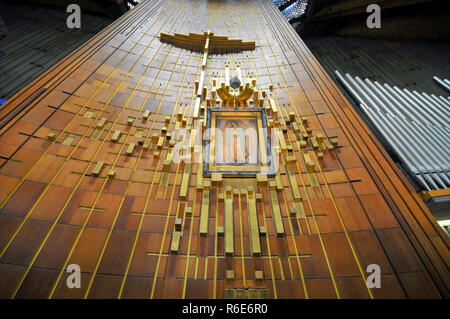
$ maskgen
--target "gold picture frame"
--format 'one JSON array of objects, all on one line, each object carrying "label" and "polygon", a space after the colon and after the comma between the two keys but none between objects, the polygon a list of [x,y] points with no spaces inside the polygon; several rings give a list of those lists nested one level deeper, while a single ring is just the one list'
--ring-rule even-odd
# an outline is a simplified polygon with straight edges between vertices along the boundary
[{"label": "gold picture frame", "polygon": [[[266,112],[263,108],[222,107],[220,108],[207,108],[206,132],[204,140],[204,158],[203,171],[204,175],[210,175],[213,173],[222,173],[222,176],[238,177],[247,176],[254,176],[258,173],[262,173],[270,175],[274,175],[274,167],[272,157],[272,151],[267,122]],[[238,148],[242,145],[241,151],[236,152],[232,152],[234,158],[223,158],[230,154],[226,146],[230,145],[229,136],[222,134],[227,128],[242,129],[246,134],[250,128],[256,132],[256,150],[252,145],[255,141],[244,134],[239,141],[231,143],[234,148]],[[215,136],[220,133],[222,137]],[[252,153],[249,157],[249,149]]]}]

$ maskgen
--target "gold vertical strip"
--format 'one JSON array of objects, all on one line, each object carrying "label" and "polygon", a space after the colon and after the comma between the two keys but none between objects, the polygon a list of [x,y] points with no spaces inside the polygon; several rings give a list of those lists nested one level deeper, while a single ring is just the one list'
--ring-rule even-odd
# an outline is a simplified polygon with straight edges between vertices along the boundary
[{"label": "gold vertical strip", "polygon": [[259,228],[257,216],[256,205],[256,201],[255,194],[253,189],[249,189],[247,196],[247,206],[249,214],[250,225],[251,243],[251,247],[253,255],[260,256],[261,252],[260,240],[259,235]]},{"label": "gold vertical strip", "polygon": [[291,187],[292,194],[295,202],[297,202],[301,201],[301,195],[296,178],[295,173],[289,163],[287,166],[286,164],[286,168],[288,175],[288,176]]},{"label": "gold vertical strip", "polygon": [[205,70],[207,61],[208,54],[206,51],[203,55],[202,64],[202,70]]},{"label": "gold vertical strip", "polygon": [[296,209],[297,213],[297,218],[306,218],[306,216],[302,202],[294,202],[294,205]]},{"label": "gold vertical strip", "polygon": [[199,115],[200,106],[201,102],[201,98],[199,97],[197,97],[195,101],[194,111],[193,116],[194,119],[198,119]]},{"label": "gold vertical strip", "polygon": [[171,253],[176,254],[178,253],[180,241],[181,236],[181,232],[179,231],[173,231],[171,245],[170,249]]},{"label": "gold vertical strip", "polygon": [[96,165],[93,171],[92,170],[92,175],[96,177],[100,174],[101,169],[103,168],[104,162],[100,161],[96,163]]},{"label": "gold vertical strip", "polygon": [[276,119],[278,116],[278,109],[275,102],[273,98],[268,98],[269,102],[272,112],[273,117]]},{"label": "gold vertical strip", "polygon": [[186,201],[187,199],[188,190],[189,186],[190,174],[191,167],[191,163],[185,163],[183,175],[180,192],[179,198]]},{"label": "gold vertical strip", "polygon": [[287,152],[287,147],[285,139],[283,134],[281,130],[277,130],[278,135],[279,139],[280,148],[283,154],[286,154]]},{"label": "gold vertical strip", "polygon": [[282,178],[281,180],[281,175],[278,173],[275,177],[276,184],[277,186],[277,190],[283,190],[284,186],[283,188]]},{"label": "gold vertical strip", "polygon": [[270,198],[275,227],[275,229],[277,236],[280,236],[284,234],[284,228],[282,220],[280,207],[279,204],[277,191],[275,187],[276,186],[271,184],[269,194],[270,192]]},{"label": "gold vertical strip", "polygon": [[201,153],[199,157],[200,158],[199,161],[200,161],[197,166],[197,171],[196,184],[196,188],[202,188],[203,186],[203,158]]},{"label": "gold vertical strip", "polygon": [[234,227],[233,208],[233,195],[231,191],[231,187],[227,187],[225,194],[225,255],[234,255],[234,235],[233,231]]},{"label": "gold vertical strip", "polygon": [[205,71],[201,71],[200,76],[200,80],[198,81],[197,96],[197,97],[201,97],[202,95],[203,84],[204,84]]},{"label": "gold vertical strip", "polygon": [[120,138],[121,132],[120,130],[115,130],[115,131],[111,139],[111,141],[115,143],[118,142],[119,138]]},{"label": "gold vertical strip", "polygon": [[229,88],[230,82],[230,70],[228,65],[226,65],[225,68],[225,84],[226,88]]},{"label": "gold vertical strip", "polygon": [[208,232],[208,220],[209,216],[210,196],[210,189],[205,187],[202,192],[202,199],[200,216],[200,220],[199,231],[201,236],[206,236]]}]

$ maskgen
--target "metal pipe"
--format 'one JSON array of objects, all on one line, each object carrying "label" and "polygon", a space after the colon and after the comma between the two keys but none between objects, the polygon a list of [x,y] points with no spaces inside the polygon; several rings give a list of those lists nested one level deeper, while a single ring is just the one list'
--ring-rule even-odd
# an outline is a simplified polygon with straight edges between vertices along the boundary
[{"label": "metal pipe", "polygon": [[[370,104],[370,105],[378,111],[380,110],[380,107],[374,102],[372,98],[373,96],[371,92],[367,88],[357,76],[354,80],[348,73],[346,75],[349,79],[352,84],[354,85],[364,98],[366,101],[366,105]],[[357,81],[361,83],[358,85],[359,84],[355,82]]]},{"label": "metal pipe", "polygon": [[381,85],[377,82],[373,83],[368,79],[363,80],[357,76],[353,77],[347,73],[343,77],[337,69],[335,73],[338,79],[348,92],[358,103],[362,111],[373,124],[378,131],[390,145],[392,150],[398,155],[407,169],[414,177],[420,185],[427,189],[437,189],[450,187],[450,167],[448,159],[450,152],[440,145],[446,142],[447,131],[444,129],[447,125],[442,103],[429,96],[417,97],[406,89],[402,91],[397,87],[391,88],[388,84]]},{"label": "metal pipe", "polygon": [[[421,172],[423,174],[434,172],[434,170],[424,159],[423,154],[424,153],[420,152],[422,156],[417,156],[416,150],[412,146],[412,144],[407,141],[404,137],[401,131],[393,125],[390,120],[385,117],[382,113],[378,112],[378,114],[383,120],[386,124],[386,126],[390,129],[390,133],[392,133],[392,136],[401,143],[400,145],[406,150],[409,158],[412,159],[416,166]],[[437,189],[438,188],[436,184]]]},{"label": "metal pipe", "polygon": [[337,76],[340,81],[350,93],[355,99],[358,103],[358,105],[363,102],[362,100],[349,84],[347,82],[341,74],[336,70],[335,72]]},{"label": "metal pipe", "polygon": [[[374,93],[375,97],[376,95],[378,99],[385,109],[387,114],[396,115],[390,110],[395,108],[391,103],[379,90],[370,80],[366,78],[364,81]],[[386,107],[386,103],[388,106],[390,107]],[[403,115],[402,118],[405,118]]]},{"label": "metal pipe", "polygon": [[[408,116],[411,121],[412,117],[407,110],[404,109],[402,105],[401,105],[386,91],[384,87],[380,86],[382,85],[376,81],[375,80],[374,84],[380,97],[384,100],[387,105],[391,108],[392,112],[395,112],[399,117],[403,119],[408,120]],[[404,112],[400,112],[401,109]]]},{"label": "metal pipe", "polygon": [[442,148],[433,140],[429,133],[429,131],[427,131],[422,127],[420,127],[416,122],[408,123],[410,122],[405,122],[410,128],[413,132],[417,132],[414,134],[422,135],[430,147],[431,145],[430,150],[434,153],[437,158],[439,158],[439,162],[443,167],[446,171],[450,170],[450,164],[448,160],[445,158],[449,158],[449,154],[445,154],[442,152]]},{"label": "metal pipe", "polygon": [[391,92],[396,99],[401,103],[411,112],[415,115],[415,117],[420,118],[424,121],[438,126],[442,125],[433,118],[427,114],[425,112],[425,116],[421,116],[423,115],[416,110],[421,108],[420,107],[420,106],[410,99],[397,88],[397,93],[396,90],[390,87],[386,84],[384,86]]},{"label": "metal pipe", "polygon": [[432,167],[427,167],[413,156],[414,153],[409,146],[409,144],[403,138],[403,137],[398,135],[398,130],[394,129],[389,121],[387,121],[382,113],[373,111],[368,107],[366,106],[367,110],[372,114],[376,124],[378,122],[378,127],[382,127],[387,136],[390,137],[386,140],[396,145],[397,148],[401,150],[402,156],[403,161],[409,163],[418,170],[417,173],[426,174]]},{"label": "metal pipe", "polygon": [[406,109],[402,103],[398,103],[400,102],[394,97],[392,93],[387,90],[386,88],[376,81],[374,82],[376,86],[380,91],[380,92],[384,93],[384,96],[392,102],[393,110],[394,111],[402,118],[412,121],[415,117],[410,114],[409,110]]},{"label": "metal pipe", "polygon": [[440,85],[447,90],[450,91],[450,84],[447,84],[436,76],[434,76],[433,79]]},{"label": "metal pipe", "polygon": [[362,103],[369,104],[371,104],[374,108],[378,110],[378,108],[375,104],[365,92],[363,89],[358,86],[353,78],[347,73],[345,75],[353,87],[358,93],[360,98],[362,101]]},{"label": "metal pipe", "polygon": [[447,114],[441,110],[441,105],[435,102],[431,96],[423,92],[422,93],[422,94],[417,96],[423,97],[422,98],[422,99],[426,104],[428,101],[428,105],[432,106],[432,110],[439,114],[444,122],[444,123],[447,122],[447,125],[444,126],[449,127],[450,122],[448,114]]},{"label": "metal pipe", "polygon": [[443,101],[439,99],[440,98],[433,94],[430,94],[430,95],[434,102],[435,100],[435,104],[444,114],[450,111],[448,108],[448,104]]},{"label": "metal pipe", "polygon": [[391,117],[392,120],[396,122],[401,127],[400,134],[404,134],[405,137],[413,148],[418,152],[425,161],[428,161],[428,165],[435,165],[434,169],[437,171],[445,171],[446,169],[442,169],[442,164],[440,161],[436,161],[436,159],[441,157],[437,154],[434,154],[429,148],[429,147],[423,140],[423,136],[417,132],[413,132],[410,125],[407,125],[408,121],[401,121],[400,119]]},{"label": "metal pipe", "polygon": [[[448,123],[442,118],[443,116],[439,110],[432,104],[423,97],[422,97],[418,94],[414,94],[408,91],[403,90],[405,94],[408,98],[408,101],[412,101],[413,102],[418,106],[418,110],[428,118],[433,119],[435,123],[438,123],[435,125],[442,126],[448,126]],[[426,110],[426,111],[422,108],[419,106],[423,106]],[[437,112],[440,116],[436,115]]]},{"label": "metal pipe", "polygon": [[[432,135],[436,137],[436,138],[442,145],[443,146],[448,146],[450,139],[443,130],[439,130],[437,127],[430,125],[425,125],[424,123],[424,127],[425,127],[433,132],[433,134]],[[419,124],[421,124],[420,122]]]},{"label": "metal pipe", "polygon": [[[449,157],[450,155],[449,154],[445,154],[440,150],[442,150],[432,139],[430,142],[430,138],[427,136],[430,135],[430,130],[423,128],[418,130],[421,131],[428,133],[424,134],[429,143],[433,144],[434,148],[429,148],[436,154],[434,155],[442,160],[440,162],[441,166],[448,167],[447,164],[444,165],[443,163],[447,163],[448,161],[442,159]],[[381,93],[378,88],[373,85],[371,81],[367,79],[365,79],[365,81],[368,85],[372,87],[375,92],[379,94],[379,97],[383,100],[384,104],[389,106],[393,109],[396,109],[386,97],[385,95],[381,94]],[[410,127],[412,131],[419,129],[415,121],[409,121],[403,116],[399,117],[404,120],[403,121],[403,122]],[[411,123],[415,125],[416,129],[412,128]],[[395,115],[392,113],[390,113],[390,115]]]},{"label": "metal pipe", "polygon": [[450,106],[450,97],[446,99],[442,96],[439,96],[439,99],[444,102]]},{"label": "metal pipe", "polygon": [[[403,162],[407,168],[415,177],[419,177],[422,173],[419,170],[414,163],[414,160],[412,160],[402,146],[397,143],[397,141],[390,136],[391,131],[387,129],[384,124],[383,121],[377,120],[377,118],[373,111],[368,107],[361,102],[361,109],[365,111],[365,113],[376,127],[377,127],[379,132],[383,135],[386,140],[391,142],[391,147]],[[425,179],[425,175],[424,178],[418,178],[419,182],[428,190],[431,190],[428,184],[429,182],[428,178]],[[432,185],[434,183],[429,183]]]},{"label": "metal pipe", "polygon": [[376,106],[376,109],[378,109],[382,110],[386,113],[390,114],[391,113],[389,109],[387,109],[370,87],[363,81],[358,77],[356,75],[355,79],[357,83],[358,82],[363,91],[365,91],[371,100]]},{"label": "metal pipe", "polygon": [[435,127],[427,125],[424,124],[416,121],[414,121],[410,123],[417,127],[420,127],[420,130],[425,132],[429,138],[435,140],[437,145],[439,145],[438,149],[442,152],[441,153],[445,154],[445,158],[450,158],[450,148],[442,147],[448,143],[448,139],[445,139]]},{"label": "metal pipe", "polygon": [[399,133],[403,135],[410,144],[411,147],[416,153],[413,155],[418,154],[423,163],[426,163],[432,169],[427,171],[432,175],[434,180],[443,188],[447,188],[447,185],[450,185],[450,181],[446,175],[445,169],[443,169],[439,162],[436,161],[436,157],[430,151],[428,147],[422,140],[420,134],[416,134],[417,139],[411,142],[411,137],[414,136],[414,133],[410,131],[408,127],[401,120],[388,116],[386,117],[390,117],[392,121],[396,122],[398,127],[400,127]]},{"label": "metal pipe", "polygon": [[440,126],[446,126],[446,124],[444,120],[442,120],[441,116],[436,115],[436,113],[440,113],[440,111],[438,110],[432,105],[429,102],[419,98],[409,91],[405,89],[403,89],[404,94],[407,98],[408,103],[409,102],[413,102],[418,106],[417,110],[425,117],[431,119]]},{"label": "metal pipe", "polygon": [[[379,91],[377,91],[380,97],[385,101],[387,106],[391,107],[395,113],[399,115],[401,118],[410,120],[412,122],[417,120],[417,118],[411,114],[409,110],[404,107],[405,103],[403,100],[397,100],[393,95],[377,82],[375,80],[375,84]],[[446,137],[449,133],[445,130],[441,130],[441,126],[436,127],[429,124],[426,125],[436,133],[438,138],[442,139],[442,143],[447,144],[450,139],[450,136]],[[430,121],[425,120],[421,115],[420,118],[423,122],[427,123]],[[370,82],[370,80],[366,79],[366,82]],[[388,90],[390,87],[387,84]],[[391,99],[392,103],[389,102]],[[394,102],[395,106],[392,104]]]},{"label": "metal pipe", "polygon": [[413,175],[421,174],[422,168],[418,168],[415,163],[413,159],[411,159],[406,151],[403,146],[398,144],[396,140],[391,136],[391,131],[387,129],[383,122],[378,119],[375,113],[368,107],[365,104],[361,103],[361,108],[371,121],[378,129],[381,134],[388,141],[392,141],[392,149],[396,152],[400,159],[402,159],[407,167]]},{"label": "metal pipe", "polygon": [[[372,94],[380,109],[383,104],[376,96],[374,92],[371,92],[365,84],[372,85],[370,80],[366,79],[364,83],[356,76],[356,80],[361,83],[363,88],[365,88],[368,93]],[[429,149],[428,144],[421,141],[422,147],[427,151],[427,155],[429,159],[437,158],[441,159],[440,154],[431,149]],[[408,141],[412,145],[418,145],[409,138],[414,135],[408,127],[409,135],[405,134],[404,136]],[[445,167],[447,166],[442,164],[446,162],[444,161],[441,163],[440,159],[438,163],[439,168],[435,167],[436,170],[444,170],[439,167]],[[398,122],[404,125],[409,124],[408,120],[403,119],[403,122]],[[388,113],[387,116],[397,119],[392,113]],[[388,100],[384,99],[386,103],[392,107],[392,104]],[[376,87],[372,86],[375,92],[378,91]],[[423,136],[418,135],[420,139]],[[420,148],[418,151],[421,152]]]}]

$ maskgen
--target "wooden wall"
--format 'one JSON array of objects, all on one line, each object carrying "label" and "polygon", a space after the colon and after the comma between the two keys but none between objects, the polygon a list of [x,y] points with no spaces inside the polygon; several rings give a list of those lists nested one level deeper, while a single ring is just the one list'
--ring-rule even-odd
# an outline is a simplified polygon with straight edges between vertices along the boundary
[{"label": "wooden wall", "polygon": [[[226,287],[258,287],[266,289],[271,298],[448,298],[450,285],[448,240],[426,207],[336,86],[270,0],[227,1],[169,1],[145,1],[68,56],[9,100],[0,112],[0,296],[7,298],[223,298]],[[211,56],[205,69],[205,84],[210,92],[213,76],[222,77],[225,64],[233,71],[239,63],[245,80],[256,75],[256,87],[275,101],[280,111],[277,120],[269,110],[269,116],[287,130],[282,136],[292,152],[280,154],[281,165],[276,177],[250,187],[261,198],[256,202],[257,232],[255,237],[249,189],[236,187],[224,203],[219,200],[224,186],[206,185],[198,164],[172,163],[165,170],[164,161],[171,147],[165,139],[159,149],[151,140],[154,133],[161,137],[163,126],[170,132],[184,119],[188,128],[200,121],[192,116],[195,97],[195,83],[202,70],[202,55],[161,43],[158,38],[159,33],[202,33],[209,29],[216,34],[256,42],[256,50],[234,54]],[[381,289],[369,289],[365,283],[369,263],[381,266]],[[80,290],[66,287],[68,264],[78,264],[82,270]],[[218,229],[231,221],[234,226],[233,255],[225,255],[225,241]],[[179,246],[172,250],[177,218],[182,219]],[[208,226],[205,237],[200,234],[200,217],[206,213]],[[261,254],[253,254],[251,240],[259,240]],[[184,178],[188,178],[186,198],[180,198]],[[232,219],[224,220],[225,206],[231,205]],[[325,143],[315,148],[313,142],[320,133]],[[123,132],[117,142],[110,140],[116,130]],[[100,161],[104,163],[97,177],[93,172]],[[208,205],[204,206],[204,191],[209,192]],[[298,123],[301,132],[294,131],[293,121]],[[297,190],[302,200],[294,202]],[[140,138],[150,147],[139,146]],[[335,147],[324,147],[336,139]],[[147,109],[150,117],[142,119]],[[131,143],[136,146],[127,154]],[[288,110],[294,113],[292,122]]]}]

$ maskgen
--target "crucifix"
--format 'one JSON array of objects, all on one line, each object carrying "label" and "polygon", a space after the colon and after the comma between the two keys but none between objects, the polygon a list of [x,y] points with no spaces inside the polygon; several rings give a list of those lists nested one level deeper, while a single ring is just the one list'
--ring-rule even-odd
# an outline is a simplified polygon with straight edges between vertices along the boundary
[{"label": "crucifix", "polygon": [[[202,34],[190,33],[187,35],[178,33],[172,34],[161,33],[160,38],[161,41],[182,48],[196,52],[203,52],[202,65],[202,69],[199,78],[195,83],[197,92],[193,115],[193,119],[198,119],[202,97],[205,91],[204,87],[205,71],[209,54],[220,54],[237,53],[245,50],[250,51],[255,49],[255,41],[242,41],[242,39],[230,39],[226,36],[218,36],[209,30]],[[247,83],[237,94],[233,94],[230,89],[230,83],[226,83],[222,82],[220,86],[215,89],[219,97],[225,102],[231,105],[235,105],[248,99],[253,95],[254,89],[251,83]],[[230,82],[228,78],[226,82]]]}]

